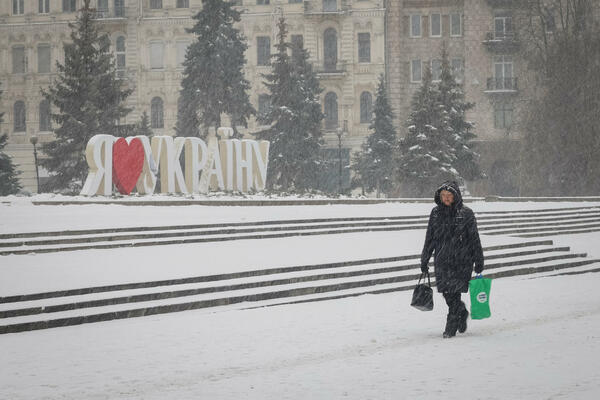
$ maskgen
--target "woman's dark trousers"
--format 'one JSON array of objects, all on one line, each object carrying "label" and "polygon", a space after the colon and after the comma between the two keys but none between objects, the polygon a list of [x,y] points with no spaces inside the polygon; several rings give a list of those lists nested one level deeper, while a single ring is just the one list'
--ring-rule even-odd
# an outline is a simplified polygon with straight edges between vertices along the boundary
[{"label": "woman's dark trousers", "polygon": [[449,308],[447,319],[446,327],[444,332],[445,336],[455,336],[457,330],[459,326],[463,313],[466,313],[466,308],[465,304],[461,300],[461,292],[455,293],[444,292],[443,295],[447,304]]}]

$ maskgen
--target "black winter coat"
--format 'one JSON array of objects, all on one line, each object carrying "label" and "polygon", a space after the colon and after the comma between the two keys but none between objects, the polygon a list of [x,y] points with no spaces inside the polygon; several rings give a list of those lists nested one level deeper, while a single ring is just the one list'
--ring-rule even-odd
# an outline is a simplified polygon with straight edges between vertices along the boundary
[{"label": "black winter coat", "polygon": [[[438,292],[467,292],[473,269],[473,264],[483,269],[484,259],[475,216],[471,209],[463,205],[462,197],[458,185],[454,182],[446,182],[436,190],[434,198],[437,205],[431,212],[428,225],[425,242],[421,258],[421,265],[426,267],[433,252],[434,256],[435,275]],[[454,202],[450,207],[446,206],[441,202],[440,195],[441,190],[448,190],[454,194]]]}]

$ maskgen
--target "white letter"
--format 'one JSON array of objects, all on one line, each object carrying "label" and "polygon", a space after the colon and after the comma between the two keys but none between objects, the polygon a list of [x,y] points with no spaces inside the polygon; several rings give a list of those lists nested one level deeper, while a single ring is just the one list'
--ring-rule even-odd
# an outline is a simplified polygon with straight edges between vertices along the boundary
[{"label": "white letter", "polygon": [[86,158],[89,168],[89,172],[84,185],[80,193],[81,195],[92,196],[98,194],[108,196],[112,195],[112,147],[115,137],[108,135],[94,135],[88,142],[86,146]]},{"label": "white letter", "polygon": [[252,183],[257,191],[261,191],[265,188],[267,176],[267,170],[269,159],[269,152],[270,142],[266,141],[252,141],[252,148],[254,149],[253,166],[253,174],[254,178]]},{"label": "white letter", "polygon": [[206,144],[202,139],[194,137],[185,138],[185,180],[188,192],[191,193],[199,193],[199,186],[200,172],[204,167],[206,165],[208,156],[207,155],[208,152]]}]

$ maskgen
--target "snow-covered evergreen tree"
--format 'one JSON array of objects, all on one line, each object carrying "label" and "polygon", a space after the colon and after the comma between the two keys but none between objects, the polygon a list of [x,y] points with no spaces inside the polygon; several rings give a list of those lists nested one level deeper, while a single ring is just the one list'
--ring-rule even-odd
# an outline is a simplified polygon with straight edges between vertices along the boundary
[{"label": "snow-covered evergreen tree", "polygon": [[[323,142],[321,128],[321,122],[324,117],[319,100],[322,89],[309,61],[309,52],[300,44],[291,44],[286,42],[287,30],[283,16],[278,23],[278,34],[277,53],[272,56],[272,72],[262,76],[266,79],[265,84],[269,90],[270,109],[263,115],[259,115],[259,122],[270,127],[257,133],[258,138],[270,141],[268,180],[269,189],[302,192],[316,187],[321,164],[320,150]],[[287,52],[295,46],[291,57]]]},{"label": "snow-covered evergreen tree", "polygon": [[453,146],[452,131],[449,114],[440,100],[440,92],[437,86],[432,81],[431,69],[426,67],[421,88],[414,94],[411,106],[412,110],[407,122],[407,136],[400,141],[400,150],[398,160],[399,173],[406,191],[410,194],[416,196],[429,195],[438,184],[446,179],[460,180],[460,175],[454,166],[457,159],[456,150]]},{"label": "snow-covered evergreen tree", "polygon": [[176,130],[178,136],[206,136],[205,128],[221,126],[221,117],[223,113],[229,116],[235,132],[237,126],[247,127],[247,119],[256,112],[249,100],[248,92],[251,87],[249,81],[244,78],[245,54],[247,47],[245,36],[233,25],[241,20],[241,13],[232,7],[232,2],[221,0],[203,0],[201,10],[193,18],[196,22],[194,26],[186,31],[195,35],[196,39],[188,48],[185,59],[182,86],[180,93]]},{"label": "snow-covered evergreen tree", "polygon": [[381,192],[389,194],[394,185],[395,165],[395,155],[398,150],[398,140],[396,132],[392,122],[394,116],[386,94],[384,77],[381,75],[379,81],[374,109],[373,110],[373,118],[369,127],[372,132],[363,145],[360,153],[354,157],[353,169],[358,175],[362,187],[368,191],[376,190],[378,198]]},{"label": "snow-covered evergreen tree", "polygon": [[445,108],[448,113],[449,118],[450,132],[450,144],[454,147],[457,159],[453,164],[454,168],[457,170],[461,177],[467,180],[475,180],[483,177],[478,162],[480,156],[473,149],[472,141],[476,136],[473,131],[475,125],[471,122],[466,120],[466,112],[474,107],[474,103],[466,101],[462,85],[457,82],[451,68],[445,43],[443,42],[441,56],[441,79],[438,85],[440,98],[440,102]]},{"label": "snow-covered evergreen tree", "polygon": [[74,24],[69,24],[71,31],[71,43],[64,44],[65,58],[64,64],[57,63],[58,73],[52,85],[46,90],[42,90],[42,94],[59,112],[50,114],[57,125],[54,131],[56,139],[40,146],[47,156],[39,161],[50,173],[49,187],[53,189],[75,191],[82,186],[88,171],[88,167],[85,157],[85,149],[88,141],[93,135],[102,134],[122,136],[122,128],[117,124],[119,120],[128,114],[130,110],[123,105],[124,100],[132,93],[133,89],[124,89],[121,81],[117,78],[114,57],[110,50],[110,40],[106,34],[99,34],[93,18],[93,12],[90,8],[90,0],[86,0]]},{"label": "snow-covered evergreen tree", "polygon": [[151,129],[149,121],[149,118],[146,111],[144,111],[139,122],[136,126],[136,135],[139,135],[151,137],[153,135],[153,131]]},{"label": "snow-covered evergreen tree", "polygon": [[[4,152],[4,148],[7,144],[8,134],[0,135],[0,196],[4,196],[17,193],[22,187],[18,179],[20,172],[16,170],[11,158]],[[4,113],[0,111],[0,125],[3,121],[3,117]],[[2,94],[2,90],[0,90],[0,99]]]}]

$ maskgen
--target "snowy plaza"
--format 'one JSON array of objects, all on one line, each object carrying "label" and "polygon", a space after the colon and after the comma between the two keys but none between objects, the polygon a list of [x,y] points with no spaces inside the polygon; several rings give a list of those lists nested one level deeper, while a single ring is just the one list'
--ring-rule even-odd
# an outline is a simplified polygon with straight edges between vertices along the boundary
[{"label": "snowy plaza", "polygon": [[[491,294],[492,318],[470,322],[467,332],[449,340],[441,338],[446,307],[440,294],[434,293],[434,312],[424,313],[410,307],[411,289],[421,271],[411,262],[422,249],[425,231],[421,221],[429,215],[433,203],[397,203],[362,205],[265,206],[216,206],[32,205],[32,201],[61,200],[51,195],[29,198],[5,197],[0,208],[0,233],[4,239],[0,261],[0,296],[5,300],[15,296],[113,286],[107,291],[0,303],[1,326],[24,324],[34,330],[0,335],[3,370],[0,379],[0,398],[13,399],[395,399],[400,398],[547,399],[595,399],[600,393],[600,274],[600,234],[596,227],[600,202],[467,202],[477,215],[486,262],[485,276],[494,277]],[[137,227],[153,227],[154,241],[174,239],[160,236],[170,226],[186,231],[189,242],[119,247],[119,236],[128,233],[90,233]],[[112,243],[115,247],[68,250],[77,244],[36,244],[20,238],[7,239],[7,234],[55,232],[56,241],[67,237],[65,231],[78,232],[85,237],[110,236],[106,241],[88,240],[87,245]],[[209,304],[199,309],[96,322],[90,316],[197,302]],[[50,310],[55,305],[117,298],[128,295],[131,302],[82,306],[78,309]],[[81,317],[88,316],[84,323],[47,329],[36,329],[34,322]],[[173,297],[134,300],[134,296],[215,287],[222,288]],[[166,282],[161,286],[116,289],[115,286],[143,282]],[[215,281],[177,283],[187,278],[226,275]],[[217,230],[240,225],[245,231],[226,233],[232,240],[216,240],[224,235]],[[46,307],[40,311],[11,317],[5,311]],[[210,305],[210,299],[247,299],[222,305]],[[302,292],[306,287],[329,286],[329,291]],[[249,230],[261,228],[262,236],[251,238]],[[402,217],[414,220],[406,225],[392,223]],[[260,296],[266,293],[281,293],[287,289],[289,296]],[[192,242],[197,236],[214,241]],[[388,223],[383,231],[374,223]],[[131,244],[150,239],[128,239]],[[216,229],[208,234],[201,229]]]}]

